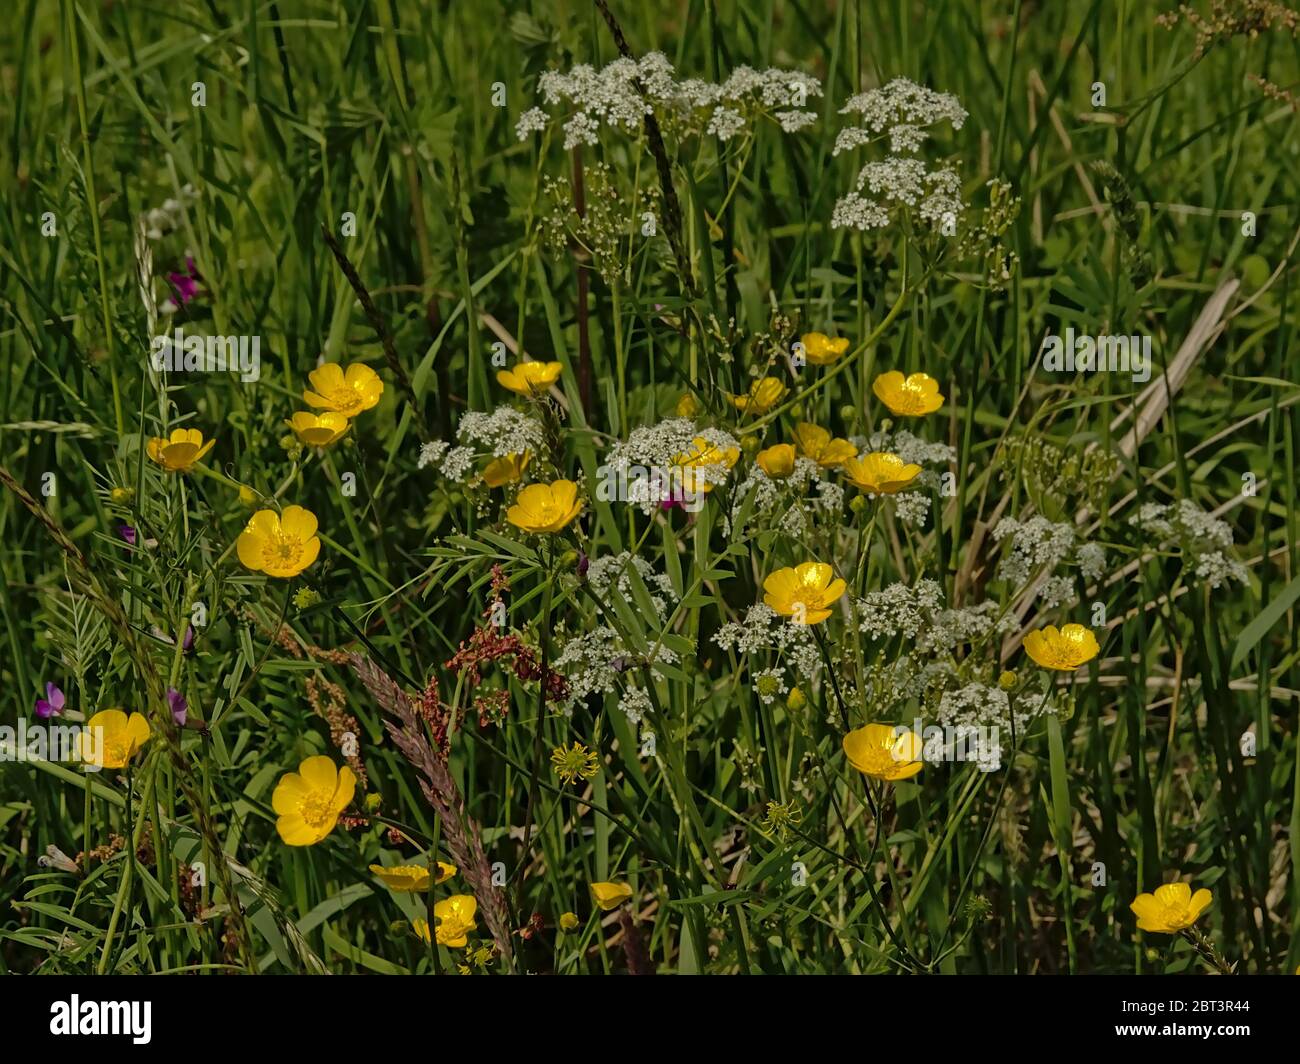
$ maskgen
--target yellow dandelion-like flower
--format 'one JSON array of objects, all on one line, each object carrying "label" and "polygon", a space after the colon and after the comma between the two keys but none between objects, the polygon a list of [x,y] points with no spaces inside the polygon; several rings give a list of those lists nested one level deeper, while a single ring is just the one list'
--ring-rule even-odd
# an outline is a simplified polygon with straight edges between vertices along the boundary
[{"label": "yellow dandelion-like flower", "polygon": [[532,484],[520,490],[515,503],[507,511],[507,521],[527,532],[542,534],[556,533],[562,530],[581,513],[582,503],[577,497],[578,488],[575,483],[563,479],[547,484]]},{"label": "yellow dandelion-like flower", "polygon": [[303,846],[317,844],[332,832],[342,811],[351,803],[355,791],[356,777],[348,766],[337,767],[329,756],[320,755],[303,759],[297,772],[290,772],[281,777],[272,795],[272,806],[278,816],[276,827],[282,841],[291,846]]},{"label": "yellow dandelion-like flower", "polygon": [[531,452],[526,451],[495,458],[483,470],[482,477],[487,486],[494,489],[520,480],[531,459]]},{"label": "yellow dandelion-like flower", "polygon": [[306,446],[325,447],[339,440],[347,431],[350,423],[344,415],[328,411],[320,414],[299,411],[294,413],[289,424],[299,441]]},{"label": "yellow dandelion-like flower", "polygon": [[566,933],[570,933],[578,927],[580,922],[576,914],[570,911],[560,915],[558,923],[561,932]]},{"label": "yellow dandelion-like flower", "polygon": [[786,385],[775,377],[765,377],[753,383],[746,394],[731,397],[732,404],[740,411],[753,414],[762,414],[771,410],[778,404],[788,391]]},{"label": "yellow dandelion-like flower", "polygon": [[840,438],[833,438],[829,431],[817,425],[808,423],[800,423],[794,432],[795,442],[801,455],[810,459],[824,469],[834,468],[857,456],[857,449],[850,441]]},{"label": "yellow dandelion-like flower", "polygon": [[314,514],[302,507],[291,504],[280,515],[272,510],[260,510],[252,516],[237,541],[237,553],[242,564],[250,570],[264,572],[270,577],[289,578],[299,574],[314,562],[319,554],[320,542],[316,535],[318,523]]},{"label": "yellow dandelion-like flower", "polygon": [[121,709],[111,708],[99,711],[92,715],[78,736],[80,757],[84,763],[103,769],[123,769],[150,737],[151,730],[146,718],[140,712],[132,712],[129,716]]},{"label": "yellow dandelion-like flower", "polygon": [[921,472],[921,465],[903,462],[897,455],[886,452],[873,452],[861,457],[851,458],[843,463],[840,468],[846,478],[857,488],[872,495],[894,494],[908,487]]},{"label": "yellow dandelion-like flower", "polygon": [[564,783],[573,784],[580,779],[591,779],[597,774],[598,759],[596,753],[587,749],[583,744],[575,741],[569,749],[562,745],[553,749],[550,759],[555,773]]},{"label": "yellow dandelion-like flower", "polygon": [[907,779],[919,773],[924,766],[921,757],[923,746],[921,737],[911,730],[899,730],[889,724],[873,723],[849,732],[842,738],[842,747],[851,766],[870,777],[890,782]]},{"label": "yellow dandelion-like flower", "polygon": [[1131,904],[1130,909],[1138,917],[1138,927],[1143,931],[1167,934],[1173,934],[1192,925],[1213,900],[1211,891],[1202,887],[1193,894],[1189,885],[1183,882],[1176,882],[1161,886],[1153,893],[1140,893]]},{"label": "yellow dandelion-like flower", "polygon": [[500,370],[497,374],[497,381],[507,389],[517,394],[529,397],[534,397],[545,393],[559,378],[562,372],[562,364],[558,362],[527,361],[519,363],[513,370]]},{"label": "yellow dandelion-like flower", "polygon": [[914,373],[905,377],[900,371],[889,371],[877,377],[873,383],[873,392],[895,416],[918,417],[927,415],[939,409],[944,401],[944,396],[939,393],[939,382],[924,373]]},{"label": "yellow dandelion-like flower", "polygon": [[[475,916],[477,909],[477,901],[472,895],[455,895],[435,903],[434,914],[436,921],[436,940],[438,944],[451,948],[466,947],[468,934],[476,930]],[[429,942],[429,930],[427,921],[417,918],[411,926],[422,939]]]},{"label": "yellow dandelion-like flower", "polygon": [[797,624],[818,624],[830,616],[830,606],[841,597],[846,589],[846,581],[835,577],[831,565],[810,561],[791,568],[782,568],[768,575],[764,582],[764,602],[778,614],[791,617]]},{"label": "yellow dandelion-like flower", "polygon": [[384,389],[383,382],[374,370],[361,363],[351,364],[345,369],[336,363],[325,363],[307,375],[312,387],[303,392],[303,399],[310,407],[329,411],[350,418],[377,405]]},{"label": "yellow dandelion-like flower", "polygon": [[1028,633],[1023,640],[1023,648],[1033,661],[1044,667],[1061,671],[1072,671],[1098,655],[1099,645],[1091,629],[1076,623],[1070,623],[1059,629],[1049,625],[1042,629]]},{"label": "yellow dandelion-like flower", "polygon": [[677,455],[673,458],[673,466],[680,471],[681,484],[684,491],[691,494],[710,492],[714,486],[700,475],[700,471],[705,468],[722,466],[729,470],[735,465],[739,458],[740,451],[735,447],[722,448],[697,435],[692,441],[691,450]]},{"label": "yellow dandelion-like flower", "polygon": [[783,479],[789,477],[793,472],[796,455],[795,448],[789,444],[777,444],[756,453],[755,460],[760,468],[772,479]]},{"label": "yellow dandelion-like flower", "polygon": [[847,351],[849,343],[848,338],[833,338],[822,332],[812,332],[802,335],[801,340],[807,361],[815,365],[828,365],[836,361]]},{"label": "yellow dandelion-like flower", "polygon": [[590,887],[591,895],[594,902],[602,911],[611,911],[632,897],[632,889],[628,884],[604,881],[592,883]]},{"label": "yellow dandelion-like flower", "polygon": [[[376,864],[371,864],[368,869],[391,889],[398,892],[426,892],[430,884],[430,870],[426,867],[414,865],[402,865],[386,867]],[[456,866],[440,861],[436,861],[438,873],[435,883],[440,884],[451,878],[457,871]]]},{"label": "yellow dandelion-like flower", "polygon": [[208,440],[205,444],[203,435],[198,429],[174,429],[166,439],[156,437],[149,439],[146,449],[149,457],[160,466],[170,472],[184,472],[193,467],[215,444],[215,440]]}]

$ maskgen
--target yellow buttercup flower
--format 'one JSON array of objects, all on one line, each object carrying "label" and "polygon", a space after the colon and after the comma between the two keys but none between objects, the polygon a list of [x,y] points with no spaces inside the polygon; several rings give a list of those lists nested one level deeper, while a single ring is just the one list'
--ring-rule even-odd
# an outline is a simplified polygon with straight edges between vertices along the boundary
[{"label": "yellow buttercup flower", "polygon": [[1100,647],[1091,629],[1076,623],[1070,623],[1059,629],[1050,625],[1042,629],[1028,633],[1023,640],[1023,648],[1033,661],[1044,667],[1062,671],[1072,671],[1098,655]]},{"label": "yellow buttercup flower", "polygon": [[687,392],[680,397],[675,406],[675,416],[683,418],[692,418],[698,413],[699,405],[696,399],[691,393]]},{"label": "yellow buttercup flower", "polygon": [[897,455],[886,452],[871,452],[865,456],[852,458],[842,463],[841,470],[847,479],[856,487],[872,495],[894,494],[908,487],[921,471],[921,466],[911,463],[905,463]]},{"label": "yellow buttercup flower", "polygon": [[525,469],[531,460],[531,452],[525,451],[496,458],[485,467],[482,474],[483,479],[489,488],[497,488],[520,480]]},{"label": "yellow buttercup flower", "polygon": [[920,736],[910,730],[899,731],[891,724],[873,723],[849,732],[842,738],[842,747],[851,766],[857,770],[873,778],[891,782],[910,778],[920,772],[924,764],[921,758],[923,744]]},{"label": "yellow buttercup flower", "polygon": [[532,533],[555,533],[560,531],[581,513],[582,503],[577,497],[577,485],[570,481],[562,479],[549,484],[532,484],[520,490],[515,504],[507,510],[507,520],[515,526]]},{"label": "yellow buttercup flower", "polygon": [[331,757],[318,755],[304,759],[296,772],[286,773],[278,782],[272,796],[272,807],[278,815],[276,827],[282,841],[291,846],[313,845],[327,837],[334,828],[341,813],[353,801],[356,779],[348,765],[337,769]]},{"label": "yellow buttercup flower", "polygon": [[849,342],[847,338],[833,338],[821,332],[812,332],[803,335],[801,339],[807,361],[816,365],[827,365],[833,363],[847,351]]},{"label": "yellow buttercup flower", "polygon": [[316,535],[318,524],[316,516],[302,506],[290,505],[280,515],[269,509],[260,510],[252,516],[237,542],[237,553],[242,564],[251,570],[264,572],[270,577],[289,578],[300,573],[313,563],[319,554],[320,542]]},{"label": "yellow buttercup flower", "polygon": [[739,411],[755,414],[763,414],[774,408],[786,394],[788,389],[779,379],[772,377],[765,377],[751,384],[747,394],[731,397],[731,402]]},{"label": "yellow buttercup flower", "polygon": [[570,784],[575,784],[579,779],[590,780],[598,773],[598,757],[595,752],[587,749],[584,744],[575,741],[570,749],[562,745],[553,749],[550,758],[554,771],[561,781]]},{"label": "yellow buttercup flower", "polygon": [[889,371],[877,377],[873,383],[873,392],[895,416],[920,417],[938,410],[944,402],[944,396],[939,393],[939,382],[924,373],[914,373],[905,377],[900,371]]},{"label": "yellow buttercup flower", "polygon": [[632,897],[632,889],[627,883],[605,882],[594,882],[590,886],[591,895],[595,904],[603,911],[611,911]]},{"label": "yellow buttercup flower", "polygon": [[151,730],[147,720],[140,712],[132,712],[129,716],[118,707],[99,711],[92,715],[78,736],[80,755],[83,762],[104,769],[123,769],[150,737]]},{"label": "yellow buttercup flower", "polygon": [[547,362],[527,361],[519,363],[513,370],[500,370],[497,374],[498,382],[512,392],[525,396],[537,396],[547,391],[560,377],[563,365],[557,361]]},{"label": "yellow buttercup flower", "polygon": [[791,568],[782,568],[768,575],[764,582],[764,602],[780,615],[792,617],[796,623],[816,624],[830,616],[830,606],[843,595],[847,585],[843,579],[835,578],[832,567],[828,564],[810,561]]},{"label": "yellow buttercup flower", "polygon": [[348,418],[341,414],[328,411],[320,414],[308,412],[295,412],[288,423],[301,443],[307,446],[324,447],[335,442],[345,434],[349,425]]},{"label": "yellow buttercup flower", "polygon": [[[430,884],[430,872],[427,867],[412,865],[403,865],[388,867],[372,863],[368,869],[373,873],[392,890],[400,892],[426,892]],[[457,871],[455,866],[445,862],[437,861],[438,875],[435,881],[438,885],[451,878]]]},{"label": "yellow buttercup flower", "polygon": [[196,429],[174,429],[166,439],[154,437],[148,440],[147,447],[148,456],[156,463],[171,472],[180,472],[187,471],[201,459],[215,444],[215,440],[210,440],[205,443],[202,433]]},{"label": "yellow buttercup flower", "polygon": [[673,465],[680,470],[682,488],[686,493],[694,494],[698,491],[708,493],[715,485],[698,474],[703,468],[723,466],[729,471],[739,459],[739,449],[732,447],[723,448],[711,443],[702,436],[693,437],[691,450],[677,455],[673,459]]},{"label": "yellow buttercup flower", "polygon": [[580,922],[576,914],[570,911],[561,915],[558,922],[561,932],[566,933],[570,933],[578,927]]},{"label": "yellow buttercup flower", "polygon": [[[436,939],[438,944],[451,948],[466,947],[468,934],[476,930],[475,916],[477,909],[477,901],[472,895],[454,895],[434,904],[434,914],[436,921]],[[417,934],[427,942],[429,938],[428,921],[416,919],[412,925]]]},{"label": "yellow buttercup flower", "polygon": [[789,444],[777,444],[759,452],[755,459],[760,468],[770,477],[774,479],[783,479],[791,475],[793,471],[796,455],[794,447]]},{"label": "yellow buttercup flower", "polygon": [[794,433],[796,444],[801,455],[814,461],[823,469],[833,468],[841,465],[846,461],[857,456],[857,448],[850,441],[840,438],[833,438],[828,430],[814,424],[804,422],[798,425]]},{"label": "yellow buttercup flower", "polygon": [[1153,893],[1140,893],[1131,904],[1130,909],[1138,917],[1138,927],[1143,931],[1168,934],[1172,934],[1191,926],[1212,902],[1212,892],[1202,887],[1193,894],[1189,885],[1183,882],[1176,882],[1161,886]]},{"label": "yellow buttercup flower", "polygon": [[383,382],[374,370],[361,363],[350,364],[345,371],[338,363],[325,363],[308,374],[313,390],[303,391],[303,400],[314,408],[328,410],[349,418],[376,406],[384,390]]}]

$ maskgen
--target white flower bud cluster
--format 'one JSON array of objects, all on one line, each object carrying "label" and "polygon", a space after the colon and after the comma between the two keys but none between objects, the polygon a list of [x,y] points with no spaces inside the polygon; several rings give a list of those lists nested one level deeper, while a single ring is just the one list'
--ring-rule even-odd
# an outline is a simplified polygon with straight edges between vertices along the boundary
[{"label": "white flower bud cluster", "polygon": [[419,451],[418,468],[435,466],[444,478],[458,482],[466,480],[473,473],[475,460],[482,456],[502,457],[527,451],[535,455],[544,448],[544,430],[540,421],[504,404],[489,414],[473,411],[464,414],[457,427],[458,446],[439,440],[423,444]]},{"label": "white flower bud cluster", "polygon": [[1204,512],[1191,501],[1183,498],[1174,505],[1144,504],[1130,520],[1131,524],[1155,539],[1157,549],[1180,548],[1185,563],[1192,562],[1195,578],[1214,589],[1230,581],[1245,583],[1248,575],[1245,565],[1228,555],[1233,545],[1232,531],[1227,523]]},{"label": "white flower bud cluster", "polygon": [[959,174],[947,166],[932,169],[917,155],[930,135],[929,127],[945,121],[958,131],[968,115],[956,97],[898,77],[881,88],[852,96],[839,111],[853,120],[837,134],[834,155],[888,139],[889,155],[883,160],[867,162],[858,173],[854,189],[837,201],[832,213],[832,227],[869,230],[887,227],[896,214],[909,211],[936,232],[955,222],[965,210]]},{"label": "white flower bud cluster", "polygon": [[770,116],[785,133],[797,132],[816,121],[816,114],[805,107],[808,101],[823,94],[819,80],[802,72],[776,69],[758,71],[746,66],[735,69],[721,85],[697,79],[677,80],[673,66],[662,53],[652,52],[638,60],[620,58],[599,69],[581,63],[566,73],[551,70],[540,76],[538,87],[544,106],[525,110],[515,126],[520,141],[545,130],[552,120],[548,109],[564,110],[569,115],[562,123],[566,151],[581,144],[596,145],[601,128],[614,129],[630,136],[640,133],[646,113],[653,110],[663,125],[681,137],[703,133],[727,141],[743,132],[760,116]]}]

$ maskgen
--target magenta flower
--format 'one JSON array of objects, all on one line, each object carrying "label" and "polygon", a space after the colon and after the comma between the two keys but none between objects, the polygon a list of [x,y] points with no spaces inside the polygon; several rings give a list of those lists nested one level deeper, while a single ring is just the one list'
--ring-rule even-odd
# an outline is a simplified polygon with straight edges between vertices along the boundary
[{"label": "magenta flower", "polygon": [[47,682],[46,687],[46,697],[37,699],[35,703],[35,712],[38,717],[45,719],[60,715],[65,705],[65,695],[55,684]]},{"label": "magenta flower", "polygon": [[167,695],[172,717],[178,727],[185,727],[187,719],[188,703],[178,690],[168,687]]},{"label": "magenta flower", "polygon": [[179,306],[183,306],[194,299],[198,293],[200,276],[197,271],[192,257],[186,257],[187,273],[171,272],[167,274],[168,282],[176,292],[175,302]]},{"label": "magenta flower", "polygon": [[136,546],[137,536],[135,528],[127,524],[121,524],[117,526],[117,532],[125,542],[132,546]]}]

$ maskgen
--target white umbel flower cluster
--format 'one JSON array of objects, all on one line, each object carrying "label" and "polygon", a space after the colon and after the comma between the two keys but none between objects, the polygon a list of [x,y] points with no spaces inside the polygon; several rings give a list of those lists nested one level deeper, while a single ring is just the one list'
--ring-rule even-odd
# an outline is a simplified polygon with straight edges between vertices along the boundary
[{"label": "white umbel flower cluster", "polygon": [[730,535],[734,524],[747,507],[750,520],[775,518],[776,527],[790,536],[799,537],[805,532],[809,521],[822,517],[838,518],[843,511],[845,493],[842,485],[833,480],[815,461],[801,456],[796,459],[792,473],[786,478],[772,479],[756,462],[736,488],[730,513],[723,523],[723,533]]},{"label": "white umbel flower cluster", "polygon": [[1000,562],[995,575],[1017,587],[1025,585],[1036,573],[1041,577],[1034,596],[1040,609],[1048,610],[1075,602],[1077,598],[1075,573],[1057,571],[1069,567],[1076,568],[1085,581],[1095,581],[1105,572],[1106,554],[1100,544],[1078,543],[1075,527],[1067,523],[1054,523],[1039,514],[1024,521],[1004,517],[994,528],[993,535],[998,542],[1008,541],[1011,547]]},{"label": "white umbel flower cluster", "polygon": [[1248,577],[1246,566],[1228,554],[1233,545],[1232,531],[1227,523],[1204,512],[1189,500],[1183,499],[1172,505],[1148,503],[1142,506],[1129,522],[1154,539],[1156,548],[1162,550],[1176,547],[1181,550],[1184,562],[1192,564],[1195,578],[1214,589],[1230,581],[1245,583]]},{"label": "white umbel flower cluster", "polygon": [[885,159],[866,163],[858,173],[854,189],[837,201],[832,213],[832,227],[865,230],[885,228],[899,212],[907,211],[934,230],[955,234],[955,223],[965,209],[959,174],[949,166],[932,168],[917,155],[930,135],[928,128],[946,121],[957,131],[964,124],[967,114],[957,98],[899,77],[880,88],[852,96],[840,110],[841,115],[852,116],[852,122],[837,134],[834,155],[888,139],[889,154]]},{"label": "white umbel flower cluster", "polygon": [[746,655],[773,652],[788,659],[799,677],[810,679],[817,673],[820,663],[819,651],[809,625],[795,624],[784,619],[763,602],[748,608],[743,621],[726,623],[713,635],[713,641],[720,649]]},{"label": "white umbel flower cluster", "polygon": [[807,101],[822,94],[820,80],[803,73],[772,68],[761,72],[741,65],[720,85],[698,79],[678,79],[670,62],[661,52],[652,52],[638,60],[619,58],[598,70],[582,63],[565,73],[550,70],[540,76],[538,87],[544,106],[524,111],[515,128],[520,141],[546,129],[551,121],[550,109],[564,111],[564,146],[567,151],[581,144],[596,145],[602,126],[633,136],[641,130],[646,113],[652,109],[662,124],[679,136],[706,133],[729,141],[761,116],[769,116],[787,133],[796,132],[815,121],[817,114],[806,109]]},{"label": "white umbel flower cluster", "polygon": [[500,457],[527,452],[536,454],[544,448],[544,430],[540,421],[509,406],[501,406],[490,414],[472,411],[464,414],[457,427],[458,446],[439,440],[423,444],[419,451],[418,468],[436,466],[444,478],[458,482],[466,480],[473,473],[475,460],[483,456]]},{"label": "white umbel flower cluster", "polygon": [[666,574],[656,572],[650,563],[625,551],[618,554],[602,556],[590,562],[586,578],[594,594],[603,601],[607,598],[611,585],[615,585],[623,598],[629,602],[634,602],[630,571],[633,567],[649,593],[658,618],[661,622],[667,617],[669,609],[676,604],[677,598],[670,579]]},{"label": "white umbel flower cluster", "polygon": [[936,580],[922,579],[914,586],[896,583],[857,600],[855,605],[861,631],[874,640],[901,637],[923,653],[946,653],[965,645],[976,644],[992,636],[1004,634],[1016,628],[1016,616],[1009,611],[1000,612],[997,603],[991,600],[960,608],[945,608],[942,588]]},{"label": "white umbel flower cluster", "polygon": [[[618,486],[620,500],[635,505],[647,514],[652,513],[657,505],[665,501],[677,484],[672,474],[681,457],[700,453],[700,449],[694,442],[698,436],[720,457],[727,452],[740,450],[736,438],[720,428],[698,427],[690,418],[669,418],[651,426],[643,426],[633,430],[627,440],[615,443],[605,455],[602,474],[608,482]],[[691,465],[692,483],[699,490],[716,487],[728,479],[731,469],[723,460]]]}]

